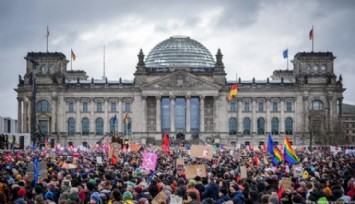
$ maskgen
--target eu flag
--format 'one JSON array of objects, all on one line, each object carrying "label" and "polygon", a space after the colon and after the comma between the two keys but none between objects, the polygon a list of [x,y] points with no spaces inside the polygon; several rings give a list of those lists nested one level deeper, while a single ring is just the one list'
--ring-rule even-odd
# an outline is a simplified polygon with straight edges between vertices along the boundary
[{"label": "eu flag", "polygon": [[283,51],[283,56],[284,60],[286,58],[288,58],[288,49],[287,49]]},{"label": "eu flag", "polygon": [[269,134],[268,139],[268,141],[267,150],[271,156],[274,156],[274,150],[273,146],[274,144],[271,134]]}]

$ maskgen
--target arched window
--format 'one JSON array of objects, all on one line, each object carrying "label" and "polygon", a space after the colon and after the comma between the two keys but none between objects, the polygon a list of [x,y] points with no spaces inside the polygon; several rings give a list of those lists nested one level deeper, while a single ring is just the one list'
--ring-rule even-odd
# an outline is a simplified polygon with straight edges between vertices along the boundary
[{"label": "arched window", "polygon": [[312,101],[312,107],[311,105],[312,110],[323,110],[324,109],[324,105],[322,101],[320,100],[316,100]]},{"label": "arched window", "polygon": [[258,135],[263,135],[265,131],[265,120],[262,118],[258,118],[257,123],[257,131]]},{"label": "arched window", "polygon": [[289,117],[285,119],[285,133],[288,135],[292,135],[293,133],[293,119]]},{"label": "arched window", "polygon": [[314,73],[318,73],[318,68],[319,70],[318,65],[318,64],[314,64]]},{"label": "arched window", "polygon": [[250,133],[250,119],[248,118],[244,118],[243,123],[243,134],[245,135],[249,135]]},{"label": "arched window", "polygon": [[103,135],[103,127],[104,123],[102,118],[97,118],[95,122],[96,130],[96,135]]},{"label": "arched window", "polygon": [[68,112],[74,112],[75,108],[74,110],[74,102],[69,102],[68,105]]},{"label": "arched window", "polygon": [[131,103],[129,102],[125,102],[124,107],[124,112],[131,112]]},{"label": "arched window", "polygon": [[83,118],[82,121],[82,134],[85,135],[89,135],[90,129],[89,130],[90,124],[90,122],[88,118]]},{"label": "arched window", "polygon": [[99,100],[96,104],[96,111],[99,112],[103,112],[103,103],[100,101]]},{"label": "arched window", "polygon": [[232,135],[236,135],[237,133],[237,119],[235,117],[231,117],[229,120],[229,134]]},{"label": "arched window", "polygon": [[272,121],[272,125],[271,130],[272,128],[272,134],[274,135],[278,135],[279,133],[279,119],[277,118],[273,118]]},{"label": "arched window", "polygon": [[69,118],[68,121],[68,135],[74,135],[75,133],[75,119],[73,118]]},{"label": "arched window", "polygon": [[47,74],[48,70],[47,64],[43,64],[41,67],[41,70],[42,74]]},{"label": "arched window", "polygon": [[306,73],[310,73],[311,67],[309,64],[306,64]]},{"label": "arched window", "polygon": [[38,102],[37,105],[37,112],[49,112],[51,111],[50,104],[47,100],[42,100]]},{"label": "arched window", "polygon": [[131,127],[132,129],[131,125],[132,126],[131,124],[132,122],[130,117],[128,117],[127,120],[122,121],[124,122],[124,136],[131,136]]},{"label": "arched window", "polygon": [[113,116],[110,120],[110,133],[113,133],[118,132],[118,121],[116,115],[114,118]]},{"label": "arched window", "polygon": [[56,65],[55,64],[51,64],[49,68],[49,70],[50,74],[54,74],[56,70]]},{"label": "arched window", "polygon": [[321,67],[321,72],[324,73],[326,72],[326,66],[327,68],[326,64],[322,64]]}]

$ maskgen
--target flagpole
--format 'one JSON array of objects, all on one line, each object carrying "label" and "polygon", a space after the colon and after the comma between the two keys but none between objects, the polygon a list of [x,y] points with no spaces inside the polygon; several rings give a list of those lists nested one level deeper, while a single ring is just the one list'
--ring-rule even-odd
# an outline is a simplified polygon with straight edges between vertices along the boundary
[{"label": "flagpole", "polygon": [[[238,140],[238,119],[237,121],[238,115],[238,104],[237,106],[238,101],[236,97],[235,96],[236,106],[237,107],[236,114],[236,146],[237,148]],[[238,83],[238,79],[237,74],[236,72],[236,85]]]},{"label": "flagpole", "polygon": [[49,32],[48,27],[47,25],[47,30],[46,37],[47,45],[46,43],[47,52],[48,54],[48,44]]},{"label": "flagpole", "polygon": [[71,50],[71,54],[70,52],[71,58],[71,64],[70,68],[71,66],[71,72],[72,70],[72,66],[73,56],[72,52],[73,54],[72,48]]},{"label": "flagpole", "polygon": [[314,52],[314,28],[312,24],[312,52]]},{"label": "flagpole", "polygon": [[289,67],[289,61],[288,52],[288,48],[287,51],[287,71]]}]

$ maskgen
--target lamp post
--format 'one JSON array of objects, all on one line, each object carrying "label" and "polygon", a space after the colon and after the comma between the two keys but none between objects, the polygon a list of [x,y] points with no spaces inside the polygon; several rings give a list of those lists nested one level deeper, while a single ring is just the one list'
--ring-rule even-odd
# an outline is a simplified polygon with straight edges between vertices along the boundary
[{"label": "lamp post", "polygon": [[32,64],[32,91],[31,108],[31,137],[34,147],[36,144],[36,66],[40,65],[39,64],[39,63],[33,60],[30,60]]}]

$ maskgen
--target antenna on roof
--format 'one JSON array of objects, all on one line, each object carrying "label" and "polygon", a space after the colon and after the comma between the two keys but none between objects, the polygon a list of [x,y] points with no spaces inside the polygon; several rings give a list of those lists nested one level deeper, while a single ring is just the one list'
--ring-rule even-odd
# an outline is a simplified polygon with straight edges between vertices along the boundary
[{"label": "antenna on roof", "polygon": [[105,70],[105,46],[104,44],[103,51],[103,77],[101,78],[106,79]]}]

